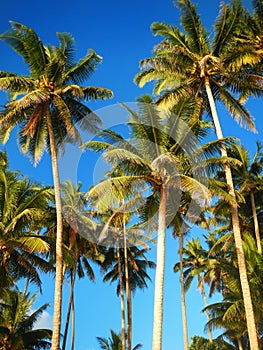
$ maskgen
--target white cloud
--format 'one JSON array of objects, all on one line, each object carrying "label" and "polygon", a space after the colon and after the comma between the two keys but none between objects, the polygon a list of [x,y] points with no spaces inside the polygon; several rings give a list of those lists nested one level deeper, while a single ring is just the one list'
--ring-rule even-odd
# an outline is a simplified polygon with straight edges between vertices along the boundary
[{"label": "white cloud", "polygon": [[37,329],[44,329],[42,328],[48,329],[52,329],[53,323],[53,316],[48,313],[47,311],[43,311],[42,315],[40,316],[38,320],[35,324],[34,328]]}]

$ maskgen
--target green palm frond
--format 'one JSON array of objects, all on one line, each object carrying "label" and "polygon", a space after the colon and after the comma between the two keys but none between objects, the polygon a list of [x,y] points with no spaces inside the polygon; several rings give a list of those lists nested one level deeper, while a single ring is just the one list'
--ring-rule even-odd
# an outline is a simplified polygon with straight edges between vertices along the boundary
[{"label": "green palm frond", "polygon": [[71,34],[68,33],[58,32],[56,34],[59,40],[59,49],[61,49],[56,52],[61,56],[61,60],[63,60],[66,64],[66,66],[67,68],[74,64],[75,51],[75,41]]},{"label": "green palm frond", "polygon": [[94,86],[86,86],[88,87],[83,87],[82,89],[84,96],[85,101],[101,99],[102,100],[108,99],[113,97],[113,93],[110,89],[102,88]]},{"label": "green palm frond", "polygon": [[99,132],[99,126],[103,124],[102,123],[98,115],[95,113],[88,107],[75,99],[69,98],[68,97],[64,99],[71,113],[72,118],[72,122],[76,124],[76,127],[78,127],[82,130],[85,130],[91,133],[96,134]]},{"label": "green palm frond", "polygon": [[66,131],[69,136],[74,138],[75,134],[75,129],[73,125],[70,111],[67,105],[62,98],[58,95],[54,95],[52,100],[55,110],[55,112],[58,118],[60,118],[61,122],[65,125]]},{"label": "green palm frond", "polygon": [[41,237],[33,236],[31,237],[22,237],[17,239],[16,242],[19,244],[21,244],[21,247],[29,252],[36,252],[40,253],[47,252],[49,249],[50,248],[48,243],[44,241]]},{"label": "green palm frond", "polygon": [[253,14],[257,21],[261,29],[263,26],[263,20],[262,22],[263,14],[263,5],[261,0],[252,0],[252,4],[254,12]]},{"label": "green palm frond", "polygon": [[145,183],[142,176],[134,176],[119,176],[111,178],[112,179],[107,179],[96,185],[89,190],[85,196],[87,198],[91,197],[91,198],[95,196],[99,201],[99,205],[97,201],[97,206],[100,208],[113,208],[116,204],[116,191],[120,193],[124,191],[124,190],[128,188],[135,191],[144,186]]},{"label": "green palm frond", "polygon": [[[174,26],[156,22],[152,24],[151,28],[155,36],[160,35],[166,38],[166,36],[171,43],[171,44],[175,46],[176,49],[184,51],[185,55],[191,59],[195,58],[190,48],[190,44],[186,37],[184,33],[181,32],[178,28]],[[168,44],[165,41],[160,44],[158,44],[155,48],[156,52],[158,53],[163,46],[163,44],[166,45]],[[142,59],[141,67],[143,67],[144,62]]]},{"label": "green palm frond", "polygon": [[0,72],[0,89],[7,90],[9,90],[11,95],[11,99],[14,99],[20,94],[31,91],[34,87],[34,82],[31,77],[22,77],[14,73],[2,72]]},{"label": "green palm frond", "polygon": [[86,56],[82,59],[75,65],[72,67],[67,71],[65,73],[64,77],[65,81],[71,81],[76,84],[80,84],[81,83],[90,77],[95,70],[98,64],[101,63],[102,59],[94,50],[90,49]]},{"label": "green palm frond", "polygon": [[166,91],[159,96],[156,101],[156,104],[164,108],[170,109],[175,107],[174,106],[183,98],[188,98],[190,94],[191,95],[193,94],[193,90],[190,85],[189,87],[189,82],[187,82],[180,85],[181,86],[176,86],[171,89]]},{"label": "green palm frond", "polygon": [[256,132],[256,128],[254,122],[253,123],[253,118],[245,106],[238,102],[238,100],[230,93],[225,90],[221,90],[220,93],[220,98],[224,103],[236,122],[241,126],[246,128],[252,131]]},{"label": "green palm frond", "polygon": [[44,47],[41,41],[33,29],[26,26],[18,22],[10,21],[11,27],[12,25],[12,30],[10,30],[5,33],[0,35],[0,39],[7,43],[10,46],[20,55],[21,55],[26,63],[30,68],[31,73],[34,78],[37,78],[43,73],[46,62],[47,64],[47,59]]},{"label": "green palm frond", "polygon": [[41,159],[43,154],[46,149],[46,141],[48,132],[46,126],[45,122],[40,122],[35,132],[34,138],[33,138],[29,135],[24,135],[22,131],[21,130],[18,134],[18,140],[22,153],[26,154],[33,163],[36,166]]},{"label": "green palm frond", "polygon": [[198,14],[197,15],[196,6],[189,0],[178,0],[174,2],[180,10],[181,14],[181,23],[188,36],[189,40],[189,47],[193,47],[193,51],[194,51],[200,55],[203,56],[209,53],[208,34],[207,34]]},{"label": "green palm frond", "polygon": [[225,52],[229,48],[231,41],[234,45],[234,40],[236,36],[240,33],[241,29],[241,25],[244,26],[241,20],[242,10],[243,12],[241,1],[237,0],[233,0],[231,3],[231,7],[227,4],[222,4],[220,11],[215,24],[214,25],[215,34],[213,40],[213,55],[219,56]]}]

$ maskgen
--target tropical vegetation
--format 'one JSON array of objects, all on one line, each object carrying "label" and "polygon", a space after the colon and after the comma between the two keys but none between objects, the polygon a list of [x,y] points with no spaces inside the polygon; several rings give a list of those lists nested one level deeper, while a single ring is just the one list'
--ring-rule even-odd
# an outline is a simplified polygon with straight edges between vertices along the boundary
[{"label": "tropical vegetation", "polygon": [[[152,33],[162,40],[154,47],[152,56],[140,60],[140,70],[133,79],[140,88],[151,82],[153,87],[152,94],[138,96],[134,105],[120,104],[128,116],[121,127],[105,128],[100,119],[89,107],[91,100],[105,100],[113,96],[111,89],[84,85],[103,59],[91,48],[84,58],[76,60],[74,38],[68,33],[57,33],[58,45],[44,44],[33,28],[11,20],[11,29],[0,35],[0,40],[9,45],[24,61],[28,74],[0,71],[0,90],[8,92],[8,101],[0,110],[0,137],[3,144],[8,142],[11,131],[16,130],[19,148],[36,166],[45,152],[50,155],[53,185],[45,186],[9,166],[10,153],[0,151],[0,350],[75,349],[78,337],[76,322],[78,311],[75,304],[79,279],[87,278],[96,285],[97,280],[116,285],[116,293],[120,300],[119,329],[109,329],[110,337],[100,337],[103,332],[99,329],[96,339],[100,349],[129,350],[143,348],[144,338],[136,345],[134,334],[136,316],[142,312],[133,303],[137,291],[143,294],[152,282],[154,286],[152,309],[152,350],[166,349],[164,319],[167,294],[165,286],[168,234],[178,243],[170,269],[179,274],[180,290],[173,290],[173,296],[181,299],[183,350],[260,350],[263,346],[263,260],[262,249],[263,215],[263,142],[257,141],[254,154],[234,136],[224,137],[223,108],[241,126],[256,132],[256,125],[246,103],[249,98],[259,99],[263,93],[263,33],[263,0],[251,0],[252,9],[246,9],[241,0],[234,0],[221,4],[211,34],[202,22],[196,5],[191,0],[176,0],[174,4],[181,14],[180,24],[152,23]],[[108,167],[99,182],[74,183],[60,178],[58,162],[69,143],[94,157],[101,157]],[[193,286],[201,293],[206,321],[203,328],[208,337],[197,335],[190,337],[187,320],[191,307],[186,296]],[[53,312],[53,326],[40,328],[39,320],[50,304],[45,304],[35,309],[39,294],[33,290],[45,293],[42,288],[43,279],[54,280]],[[92,140],[83,140],[83,131],[95,135]],[[64,284],[69,287],[68,301],[62,293]],[[89,300],[94,304],[98,301],[87,292]],[[94,317],[87,309],[87,323]],[[93,171],[89,164],[85,164],[87,173]],[[156,257],[151,257],[156,248]]]}]

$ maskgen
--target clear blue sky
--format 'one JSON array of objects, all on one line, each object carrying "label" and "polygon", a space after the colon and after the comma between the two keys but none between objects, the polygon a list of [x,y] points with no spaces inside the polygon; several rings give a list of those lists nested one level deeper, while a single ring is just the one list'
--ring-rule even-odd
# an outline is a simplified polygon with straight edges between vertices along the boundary
[{"label": "clear blue sky", "polygon": [[[108,101],[92,103],[90,107],[94,110],[120,102],[133,102],[141,93],[151,93],[151,85],[141,90],[132,81],[138,71],[140,59],[151,56],[153,46],[161,39],[153,37],[149,27],[153,21],[162,21],[175,24],[179,24],[179,14],[171,0],[112,0],[90,1],[48,0],[44,2],[29,0],[19,1],[4,1],[1,7],[0,20],[0,33],[9,29],[9,20],[17,21],[34,28],[44,43],[57,44],[56,32],[70,32],[76,40],[77,54],[79,58],[84,56],[88,48],[92,48],[103,57],[103,62],[88,83],[112,89],[115,97]],[[93,284],[86,279],[77,283],[76,298],[76,350],[98,350],[96,336],[108,337],[110,327],[115,331],[120,331],[120,303],[115,294],[115,286],[106,285],[101,282],[100,273],[96,271],[97,283]],[[168,238],[166,270],[164,314],[164,350],[178,350],[183,349],[181,318],[180,295],[178,276],[172,273],[172,267],[178,259],[178,246],[174,240]],[[153,308],[153,283],[150,282],[148,290],[136,292],[133,304],[134,336],[134,345],[139,342],[143,344],[143,349],[147,350],[151,349],[151,339]],[[46,184],[52,183],[49,157],[45,156],[36,169],[31,165],[28,159],[20,154],[13,134],[7,146],[11,168],[20,170],[36,180]],[[225,112],[220,111],[225,135],[236,135],[251,151],[255,151],[255,140],[262,140],[262,101],[249,101],[248,106],[255,118],[259,133],[255,135],[238,127]],[[200,294],[193,286],[187,295],[189,331],[191,335],[202,335],[205,318],[200,312],[203,306]],[[5,43],[0,42],[0,70],[15,71],[22,74],[26,72],[22,61]],[[210,28],[218,11],[220,0],[200,0],[198,9],[206,26]],[[53,280],[45,278],[43,288],[43,294],[40,299],[41,303],[53,301]],[[1,93],[0,104],[6,103],[6,96]],[[65,286],[65,302],[67,299],[69,286]],[[155,250],[150,253],[150,259],[155,260]],[[50,322],[51,317],[47,313],[45,321]],[[87,163],[87,172],[93,172]],[[52,315],[53,308],[49,307],[48,312]],[[250,2],[246,0],[244,4],[249,6]],[[199,233],[195,229],[194,236]]]}]

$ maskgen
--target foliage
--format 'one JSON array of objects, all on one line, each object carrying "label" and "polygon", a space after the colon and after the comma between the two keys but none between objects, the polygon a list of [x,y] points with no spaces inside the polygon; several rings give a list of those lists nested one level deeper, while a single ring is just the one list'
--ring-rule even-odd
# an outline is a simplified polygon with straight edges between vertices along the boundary
[{"label": "foliage", "polygon": [[232,350],[236,349],[231,345],[229,344],[225,344],[224,342],[216,340],[213,340],[213,342],[209,342],[209,340],[200,336],[193,336],[192,339],[189,350]]},{"label": "foliage", "polygon": [[[111,336],[108,338],[97,337],[98,342],[100,346],[100,349],[109,350],[122,350],[122,342],[121,333],[119,334],[116,333],[112,330],[110,330]],[[131,349],[133,350],[137,350],[142,348],[142,346],[141,344],[137,344],[136,346]]]},{"label": "foliage", "polygon": [[52,331],[48,329],[39,329],[35,327],[39,319],[48,306],[48,304],[43,305],[36,310],[32,309],[34,303],[37,295],[30,296],[30,293],[25,294],[16,289],[6,290],[3,294],[0,300],[0,348],[4,350],[25,350],[50,349],[51,345],[50,341],[51,337]]}]

